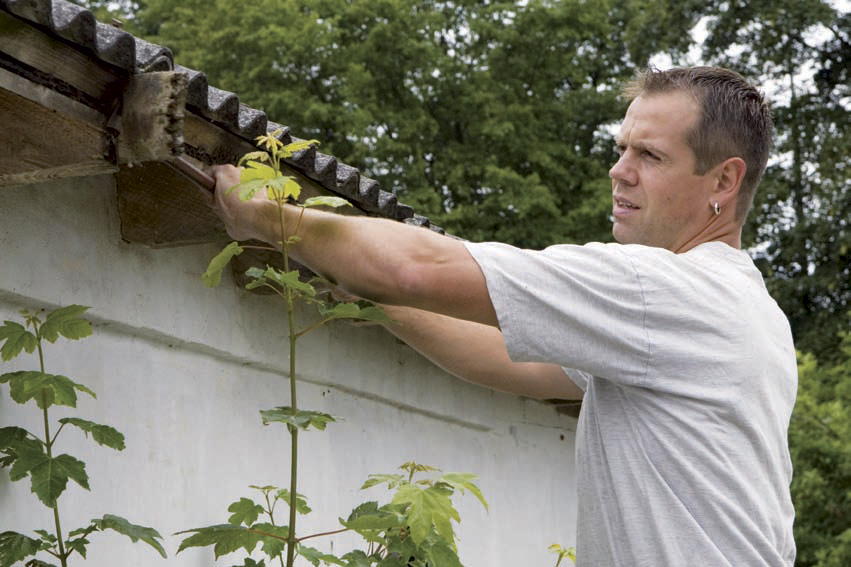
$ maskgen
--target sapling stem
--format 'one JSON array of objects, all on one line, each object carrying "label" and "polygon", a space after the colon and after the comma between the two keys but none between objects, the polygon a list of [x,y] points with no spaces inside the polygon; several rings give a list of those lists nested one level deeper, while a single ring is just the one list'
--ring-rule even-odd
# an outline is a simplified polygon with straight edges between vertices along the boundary
[{"label": "sapling stem", "polygon": [[[52,447],[55,440],[51,438],[50,429],[49,425],[47,391],[43,389],[42,394],[42,405],[43,421],[45,438],[44,442],[48,459],[52,459]],[[52,507],[58,547],[58,557],[61,563],[62,567],[67,567],[67,556],[64,548],[59,511],[57,500]],[[41,373],[45,374],[45,368],[43,350],[41,342],[40,329],[38,324],[34,322],[33,325],[35,331],[37,348]]]},{"label": "sapling stem", "polygon": [[308,535],[297,539],[298,542],[306,541],[306,540],[315,538],[322,537],[344,533],[351,530],[348,528],[343,528],[339,529],[325,532]]},{"label": "sapling stem", "polygon": [[[298,428],[290,424],[289,429],[291,440],[291,461],[289,507],[289,531],[287,541],[287,556],[286,567],[293,567],[295,558],[295,548],[297,543],[296,532],[296,509],[298,466]],[[286,286],[284,290],[286,302],[289,333],[289,375],[292,416],[296,416],[298,410],[296,380],[296,345],[298,337],[296,327],[293,290]],[[284,208],[285,197],[280,193],[275,196],[278,207],[281,233],[281,252],[283,259],[285,273],[289,271],[288,238],[286,232],[285,212]],[[277,156],[273,155],[277,167],[279,167]]]},{"label": "sapling stem", "polygon": [[[291,470],[289,504],[289,533],[287,551],[287,567],[293,567],[295,555],[295,546],[297,542],[295,529],[296,521],[296,510],[298,459],[298,428],[292,424],[289,428],[291,437]],[[296,416],[297,411],[295,362],[296,350],[296,342],[294,314],[292,302],[292,291],[288,290],[288,301],[290,332],[290,380],[292,416]]]},{"label": "sapling stem", "polygon": [[326,318],[303,329],[296,334],[296,338],[299,338],[319,328],[327,323],[332,320],[330,318]]}]

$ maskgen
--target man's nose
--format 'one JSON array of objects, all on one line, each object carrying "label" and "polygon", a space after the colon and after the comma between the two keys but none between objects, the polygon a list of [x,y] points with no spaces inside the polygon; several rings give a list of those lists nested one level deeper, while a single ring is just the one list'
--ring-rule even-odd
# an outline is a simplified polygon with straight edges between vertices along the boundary
[{"label": "man's nose", "polygon": [[627,185],[635,185],[635,173],[634,169],[628,160],[626,154],[622,154],[615,164],[609,169],[609,176],[615,181]]}]

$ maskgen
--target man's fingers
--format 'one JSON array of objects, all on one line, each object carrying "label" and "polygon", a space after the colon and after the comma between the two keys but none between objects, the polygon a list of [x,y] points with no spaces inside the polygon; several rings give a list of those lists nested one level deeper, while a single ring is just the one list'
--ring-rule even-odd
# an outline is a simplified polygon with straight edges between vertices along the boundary
[{"label": "man's fingers", "polygon": [[216,181],[212,206],[224,224],[229,235],[236,240],[245,240],[251,237],[249,227],[245,226],[246,222],[246,204],[240,203],[239,196],[234,192],[229,194],[227,190],[240,183],[241,169],[229,164],[209,167],[209,173]]},{"label": "man's fingers", "polygon": [[216,193],[222,193],[231,187],[239,183],[240,179],[241,169],[228,164],[226,165],[213,166],[210,171],[211,175],[216,181]]}]

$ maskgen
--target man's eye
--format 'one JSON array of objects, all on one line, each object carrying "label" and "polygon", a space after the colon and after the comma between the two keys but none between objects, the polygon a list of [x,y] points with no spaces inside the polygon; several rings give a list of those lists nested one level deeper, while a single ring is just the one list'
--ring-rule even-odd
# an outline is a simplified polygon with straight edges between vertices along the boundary
[{"label": "man's eye", "polygon": [[625,147],[619,145],[614,148],[616,153],[621,156],[625,153]]},{"label": "man's eye", "polygon": [[646,157],[653,160],[659,160],[658,156],[651,152],[646,150],[642,152],[645,157]]}]

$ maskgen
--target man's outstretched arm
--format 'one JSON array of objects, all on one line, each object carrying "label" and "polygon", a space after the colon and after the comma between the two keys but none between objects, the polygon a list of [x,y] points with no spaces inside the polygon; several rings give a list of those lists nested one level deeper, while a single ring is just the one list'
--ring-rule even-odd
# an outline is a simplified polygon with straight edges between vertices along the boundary
[{"label": "man's outstretched arm", "polygon": [[290,254],[296,260],[332,282],[346,292],[387,305],[406,306],[496,327],[498,322],[481,269],[461,242],[424,229],[385,219],[346,216],[310,209],[286,206],[284,211],[287,234],[281,236],[278,207],[266,199],[258,197],[246,202],[240,201],[235,191],[227,195],[225,190],[239,182],[239,170],[231,166],[219,166],[212,170],[217,181],[215,207],[231,236],[239,240],[252,238],[276,244],[286,237],[297,236],[301,239],[290,247]]},{"label": "man's outstretched arm", "polygon": [[[287,207],[285,220],[287,227],[298,227],[299,242],[291,247],[291,255],[298,261],[335,283],[343,293],[366,298],[383,304],[393,322],[387,325],[388,330],[443,369],[459,378],[494,389],[538,399],[581,399],[582,392],[557,365],[538,363],[514,363],[508,356],[482,272],[462,243],[426,230],[383,219],[344,216],[307,209],[300,220],[301,208]],[[241,203],[235,194],[225,195],[225,189],[239,182],[239,170],[229,166],[214,169],[218,182],[216,207],[231,236],[239,240],[254,239],[275,243],[281,240],[277,207],[263,198]]]},{"label": "man's outstretched arm", "polygon": [[509,358],[502,334],[496,327],[452,318],[447,316],[406,307],[384,306],[392,322],[385,326],[388,330],[448,373],[467,381],[497,390],[543,400],[547,399],[578,400],[582,398],[583,392],[558,365],[532,362],[514,362]]}]

